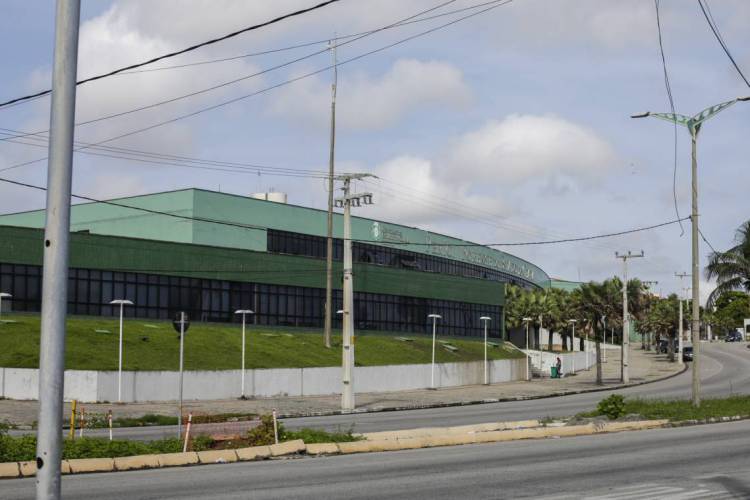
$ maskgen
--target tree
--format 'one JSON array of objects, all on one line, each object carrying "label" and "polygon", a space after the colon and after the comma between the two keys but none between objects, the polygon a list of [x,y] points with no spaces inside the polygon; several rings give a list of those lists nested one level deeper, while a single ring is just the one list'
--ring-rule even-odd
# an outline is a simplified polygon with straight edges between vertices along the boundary
[{"label": "tree", "polygon": [[708,305],[712,306],[723,294],[733,291],[739,291],[750,292],[750,220],[740,226],[736,232],[735,239],[736,245],[724,252],[713,252],[709,257],[709,261],[705,270],[706,278],[717,280],[717,286],[709,296]]}]

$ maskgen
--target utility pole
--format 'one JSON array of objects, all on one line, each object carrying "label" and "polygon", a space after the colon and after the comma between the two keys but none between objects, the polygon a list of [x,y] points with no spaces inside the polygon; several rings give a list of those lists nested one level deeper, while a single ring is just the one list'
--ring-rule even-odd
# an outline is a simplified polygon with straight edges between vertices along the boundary
[{"label": "utility pole", "polygon": [[46,221],[44,240],[41,329],[39,371],[39,405],[36,456],[36,499],[59,499],[61,494],[61,475],[62,435],[60,426],[63,419],[64,363],[69,250],[70,210],[75,110],[79,20],[80,16],[80,0],[57,0],[54,57],[52,80]]},{"label": "utility pole", "polygon": [[692,117],[674,113],[654,113],[648,112],[632,115],[633,118],[655,117],[676,124],[685,126],[690,134],[691,138],[691,166],[692,188],[691,220],[692,294],[692,313],[691,328],[693,348],[692,379],[692,402],[694,407],[699,407],[701,402],[700,393],[700,327],[699,258],[698,192],[697,167],[697,139],[703,123],[720,112],[738,102],[750,102],[750,96],[745,96],[708,107]]},{"label": "utility pole", "polygon": [[[641,333],[642,337],[642,350],[645,350],[650,347],[650,341],[646,338],[650,339],[651,333],[650,331],[648,334],[644,333]],[[658,281],[650,281],[646,280],[641,282],[646,288],[651,295],[651,287],[658,284]],[[649,296],[649,301],[651,298]]]},{"label": "utility pole", "polygon": [[344,207],[344,245],[343,278],[343,311],[342,352],[343,381],[342,398],[342,411],[352,411],[355,407],[355,402],[353,384],[354,353],[353,278],[351,223],[351,206],[359,207],[363,204],[367,205],[372,204],[372,193],[359,193],[351,194],[350,189],[352,180],[376,176],[364,173],[366,174],[347,174],[336,177],[336,180],[344,181],[343,196],[334,200],[337,208]]},{"label": "utility pole", "polygon": [[[678,297],[679,301],[679,323],[678,330],[679,334],[678,345],[678,361],[681,366],[684,362],[682,357],[683,347],[683,339],[684,335],[683,326],[683,298],[680,294]],[[687,273],[683,272],[684,273],[675,273],[676,277],[680,278],[681,290],[685,293],[686,288],[682,286],[683,277],[684,278],[692,276]]]},{"label": "utility pole", "polygon": [[331,88],[331,112],[330,135],[328,191],[327,234],[326,277],[326,288],[324,328],[324,343],[326,348],[331,348],[331,342],[332,314],[333,309],[332,300],[333,270],[333,200],[334,178],[335,140],[335,112],[337,85],[337,70],[336,47],[335,40],[329,43],[332,52],[333,64],[333,80]]},{"label": "utility pole", "polygon": [[628,309],[627,288],[628,281],[627,268],[627,260],[633,258],[641,258],[645,256],[643,251],[639,254],[633,254],[629,249],[626,254],[615,253],[616,258],[623,259],[623,334],[621,352],[621,381],[624,383],[629,383],[629,338],[630,326]]}]

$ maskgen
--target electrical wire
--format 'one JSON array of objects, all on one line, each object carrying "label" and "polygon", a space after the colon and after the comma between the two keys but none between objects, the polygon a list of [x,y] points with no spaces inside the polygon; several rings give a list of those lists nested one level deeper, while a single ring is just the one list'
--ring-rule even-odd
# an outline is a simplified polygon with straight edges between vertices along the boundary
[{"label": "electrical wire", "polygon": [[[671,225],[681,221],[672,220],[652,225],[615,232],[572,238],[554,240],[519,242],[485,243],[473,243],[469,242],[455,243],[409,242],[385,242],[376,240],[356,239],[352,238],[351,242],[385,245],[395,245],[400,246],[407,245],[414,246],[455,247],[536,246],[587,241],[624,235],[651,230]],[[155,215],[162,215],[179,219],[223,225],[244,229],[265,230],[270,229],[266,227],[223,220],[213,219],[183,215],[124,204],[108,200],[100,200],[87,196],[71,193],[71,197],[101,204],[134,210]],[[4,182],[15,185],[43,191],[48,191],[45,187],[4,178],[0,178],[0,182]],[[682,220],[690,220],[689,216]]]},{"label": "electrical wire", "polygon": [[[669,102],[672,115],[675,115],[675,107],[667,68],[665,54],[663,45],[660,12],[660,0],[655,0],[655,6],[659,45],[661,57],[665,86]],[[678,204],[677,195],[677,167],[678,127],[676,121],[674,123],[674,155],[673,178],[673,196],[675,212],[677,220],[681,220]],[[681,222],[679,223],[681,232],[680,236],[684,236],[684,229]]]},{"label": "electrical wire", "polygon": [[[488,7],[437,26],[391,43],[321,68],[259,90],[233,98],[228,100],[159,122],[93,143],[93,145],[100,145],[154,129],[244,100],[274,90],[327,71],[336,66],[340,66],[351,63],[410,41],[427,35],[505,5],[509,4],[513,0],[503,0]],[[11,170],[46,160],[47,156],[2,168],[0,172]]]},{"label": "electrical wire", "polygon": [[710,248],[715,254],[718,254],[719,253],[711,244],[703,234],[699,227],[698,231],[700,235],[703,240]]},{"label": "electrical wire", "polygon": [[[180,50],[171,52],[145,61],[124,67],[78,81],[75,85],[80,85],[112,76],[125,71],[132,70],[162,60],[180,55],[210,45],[232,38],[250,31],[257,30],[290,18],[298,16],[317,10],[330,4],[338,2],[340,0],[327,0],[316,5],[285,14],[259,24],[249,26],[234,32],[190,46]],[[43,91],[28,95],[16,98],[0,103],[0,108],[19,102],[46,95],[52,93],[51,88]]]},{"label": "electrical wire", "polygon": [[747,86],[750,87],[750,82],[744,74],[735,60],[724,40],[713,17],[707,0],[698,0],[698,3],[705,18],[715,37],[738,73]]},{"label": "electrical wire", "polygon": [[407,26],[412,24],[419,23],[479,8],[496,3],[501,0],[494,0],[480,3],[434,15],[397,23],[391,26],[345,35],[296,44],[279,48],[271,49],[234,56],[192,62],[183,64],[122,72],[117,75],[126,75],[161,71],[226,62],[242,59],[266,55],[324,44],[325,43],[335,42],[365,35],[373,34],[380,31]]},{"label": "electrical wire", "polygon": [[[160,101],[119,112],[101,116],[76,123],[75,126],[78,127],[116,118],[143,111],[155,108],[190,98],[254,78],[292,65],[329,51],[330,49],[327,47],[250,74],[195,91]],[[371,35],[392,28],[400,23],[414,18],[441,8],[457,0],[447,0],[447,1],[391,24],[366,33],[357,37],[338,44],[340,46],[351,44]],[[497,3],[503,0],[496,0],[491,3]]]}]

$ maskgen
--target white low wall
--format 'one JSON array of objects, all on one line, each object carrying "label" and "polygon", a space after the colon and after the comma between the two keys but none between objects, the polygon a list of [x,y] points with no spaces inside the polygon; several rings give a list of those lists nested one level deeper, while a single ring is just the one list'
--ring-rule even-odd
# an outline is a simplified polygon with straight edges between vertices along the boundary
[{"label": "white low wall", "polygon": [[[245,371],[245,390],[247,397],[310,396],[340,394],[342,371],[340,367],[321,367],[316,368],[261,369]],[[429,388],[431,373],[431,364],[414,365],[393,365],[373,367],[359,367],[354,370],[354,387],[357,392],[383,392]],[[178,399],[179,372],[157,371],[122,372],[122,401],[127,402],[166,401]],[[222,371],[184,371],[184,400],[206,400],[239,398],[241,391],[241,370]],[[64,396],[66,400],[75,399],[84,402],[117,401],[118,373],[111,371],[89,371],[67,370],[65,374]],[[38,400],[38,369],[0,368],[0,397],[23,400]],[[480,384],[484,382],[483,361],[472,362],[437,364],[435,368],[435,382],[437,387],[447,387]],[[494,360],[488,363],[490,384],[526,379],[526,359]]]},{"label": "white low wall", "polygon": [[596,364],[596,353],[593,349],[593,342],[592,344],[592,350],[587,352],[585,351],[578,351],[570,353],[558,353],[542,352],[533,350],[525,351],[530,358],[533,369],[539,371],[544,376],[551,376],[551,367],[556,366],[557,357],[561,358],[562,366],[562,373],[567,374],[589,369]]}]

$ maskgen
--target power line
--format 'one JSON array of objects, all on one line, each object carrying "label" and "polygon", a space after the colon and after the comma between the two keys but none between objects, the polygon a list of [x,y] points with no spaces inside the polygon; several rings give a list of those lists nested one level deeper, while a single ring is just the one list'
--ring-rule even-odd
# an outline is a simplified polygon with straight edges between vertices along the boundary
[{"label": "power line", "polygon": [[[119,112],[101,116],[76,123],[76,126],[82,126],[124,116],[138,112],[147,110],[193,97],[225,87],[281,69],[330,51],[328,47],[316,51],[256,72],[195,91],[160,101]],[[443,7],[457,0],[449,0],[436,6],[423,11],[391,24],[371,31],[342,43],[338,44],[338,47],[356,42],[366,37],[384,30],[392,28],[400,23],[422,15]],[[503,0],[495,0],[495,3]]]},{"label": "power line", "polygon": [[717,251],[716,250],[707,239],[699,228],[698,231],[701,237],[706,244],[710,247],[712,251],[716,254],[721,253]]},{"label": "power line", "polygon": [[708,24],[717,40],[734,67],[749,88],[750,87],[750,83],[741,70],[731,53],[723,38],[713,17],[707,0],[698,0],[698,3]]},{"label": "power line", "polygon": [[[449,247],[484,247],[507,246],[535,246],[587,241],[624,235],[656,229],[680,222],[678,219],[657,224],[616,232],[581,237],[552,240],[523,242],[483,243],[485,244],[467,242],[461,243],[404,242],[385,242],[376,240],[352,239],[353,242],[384,245],[397,245]],[[223,225],[244,229],[265,230],[270,228],[254,225],[228,221],[183,215],[124,204],[107,200],[100,200],[87,196],[75,194],[70,195],[75,198],[106,205],[135,210],[156,215],[162,215],[179,219]],[[8,179],[0,178],[0,182],[5,182],[11,184],[38,190],[47,191],[45,187]],[[687,217],[682,220],[691,218]]]},{"label": "power line", "polygon": [[484,2],[434,15],[412,20],[400,22],[384,28],[379,28],[366,31],[307,42],[300,43],[288,46],[234,56],[206,60],[176,65],[122,72],[118,75],[124,75],[155,72],[225,62],[266,55],[329,43],[375,33],[384,30],[402,27],[431,20],[482,7],[496,3],[501,0],[491,0],[493,1]]},{"label": "power line", "polygon": [[[660,14],[660,0],[655,0],[655,6],[659,45],[661,57],[665,86],[669,102],[672,115],[675,115],[675,107],[667,68],[663,44]],[[677,220],[681,220],[678,206],[677,195],[677,158],[678,138],[677,123],[675,120],[674,125],[674,155],[673,178],[673,198],[675,211]],[[684,230],[680,221],[681,236],[684,235]]]},{"label": "power line", "polygon": [[[232,38],[244,33],[262,28],[279,22],[286,19],[294,17],[317,10],[328,5],[340,1],[338,0],[327,0],[314,6],[285,14],[259,24],[253,25],[231,33],[187,47],[183,49],[169,53],[138,63],[134,64],[78,81],[76,84],[78,85],[112,76],[125,71],[132,70],[165,59],[173,57],[213,44]],[[9,100],[5,102],[0,103],[0,108],[19,102],[46,95],[51,93],[51,88],[43,91]]]},{"label": "power line", "polygon": [[[150,130],[235,103],[245,99],[259,95],[330,70],[335,65],[329,65],[299,76],[247,94],[242,95],[225,101],[159,122],[93,143],[93,145],[99,145],[117,140]],[[440,30],[512,2],[512,0],[497,0],[499,1],[486,8],[455,19],[448,22],[380,47],[338,62],[335,66],[341,66],[367,57]],[[0,169],[0,172],[22,167],[48,159],[44,157]]]}]

